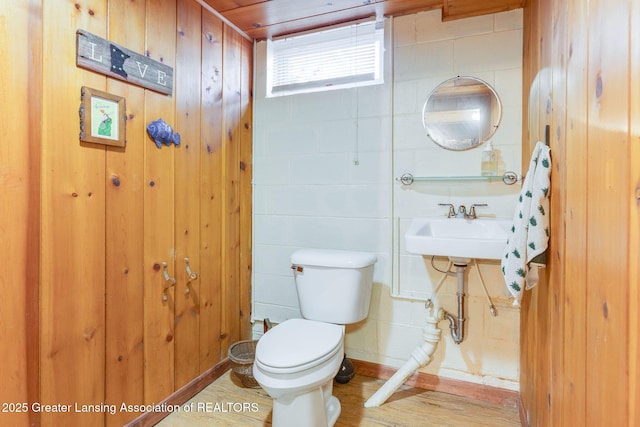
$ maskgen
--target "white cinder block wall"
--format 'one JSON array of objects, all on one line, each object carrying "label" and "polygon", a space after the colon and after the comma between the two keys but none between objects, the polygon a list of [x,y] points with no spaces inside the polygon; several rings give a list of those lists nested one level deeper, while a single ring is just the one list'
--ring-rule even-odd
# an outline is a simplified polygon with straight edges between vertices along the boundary
[{"label": "white cinder block wall", "polygon": [[[503,121],[493,140],[502,169],[520,172],[521,136],[522,15],[521,10],[442,23],[439,10],[400,17],[387,24],[384,85],[265,99],[266,43],[257,43],[254,104],[254,245],[253,296],[254,336],[261,335],[263,317],[278,322],[300,315],[288,256],[297,249],[308,247],[367,251],[377,253],[371,309],[367,320],[347,328],[346,350],[349,357],[397,367],[402,365],[415,347],[421,344],[426,312],[424,300],[430,297],[447,311],[456,313],[455,278],[449,278],[436,296],[430,295],[440,276],[430,265],[430,259],[405,253],[401,235],[412,217],[446,213],[437,203],[471,204],[488,203],[479,213],[511,218],[520,186],[507,186],[500,182],[436,181],[403,186],[393,179],[408,171],[417,176],[479,175],[481,148],[463,152],[448,152],[429,141],[422,127],[421,111],[427,96],[438,83],[457,75],[471,75],[485,80],[497,90],[503,105]],[[431,374],[518,390],[519,311],[510,305],[497,262],[480,262],[481,272],[500,314],[492,318],[475,269],[468,268],[466,340],[460,345],[452,343],[447,322],[439,323],[444,335],[431,363],[422,370]],[[444,268],[447,259],[436,259],[436,265]]]}]

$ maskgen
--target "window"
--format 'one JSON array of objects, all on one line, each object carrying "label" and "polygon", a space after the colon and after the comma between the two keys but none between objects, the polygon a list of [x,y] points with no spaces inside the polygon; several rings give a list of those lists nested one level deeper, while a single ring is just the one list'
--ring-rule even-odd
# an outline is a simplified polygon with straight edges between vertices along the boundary
[{"label": "window", "polygon": [[341,88],[383,83],[382,64],[384,22],[370,21],[349,26],[281,38],[268,42],[268,75],[267,96],[275,96],[335,89]]}]

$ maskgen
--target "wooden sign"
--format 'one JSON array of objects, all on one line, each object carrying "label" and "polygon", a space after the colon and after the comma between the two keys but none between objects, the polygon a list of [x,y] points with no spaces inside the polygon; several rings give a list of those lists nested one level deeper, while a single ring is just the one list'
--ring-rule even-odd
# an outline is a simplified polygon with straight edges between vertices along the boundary
[{"label": "wooden sign", "polygon": [[165,94],[172,95],[173,89],[173,68],[127,49],[83,30],[77,30],[77,54],[76,58],[77,66],[92,70],[108,76],[116,78]]}]

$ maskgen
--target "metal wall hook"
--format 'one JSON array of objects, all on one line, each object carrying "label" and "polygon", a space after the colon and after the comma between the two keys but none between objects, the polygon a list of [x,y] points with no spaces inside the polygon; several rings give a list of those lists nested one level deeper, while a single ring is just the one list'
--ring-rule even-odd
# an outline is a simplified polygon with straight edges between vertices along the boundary
[{"label": "metal wall hook", "polygon": [[198,278],[198,274],[190,269],[190,264],[189,258],[186,258],[185,256],[184,260],[186,264],[185,268],[188,276],[189,281],[195,280]]},{"label": "metal wall hook", "polygon": [[175,278],[169,276],[168,270],[168,266],[167,262],[162,262],[162,273],[165,280],[165,285],[163,288],[163,293],[162,298],[163,302],[168,300],[168,296],[167,292],[169,288],[175,286],[176,282]]},{"label": "metal wall hook", "polygon": [[169,287],[174,286],[176,282],[175,278],[169,276],[168,270],[168,266],[167,262],[162,262],[163,275],[166,282],[171,283],[166,287]]},{"label": "metal wall hook", "polygon": [[198,278],[198,274],[197,273],[192,271],[190,267],[190,263],[189,258],[185,257],[184,259],[186,266],[185,264],[185,269],[188,277],[186,285],[185,293],[188,294],[190,293],[190,282],[197,279]]}]

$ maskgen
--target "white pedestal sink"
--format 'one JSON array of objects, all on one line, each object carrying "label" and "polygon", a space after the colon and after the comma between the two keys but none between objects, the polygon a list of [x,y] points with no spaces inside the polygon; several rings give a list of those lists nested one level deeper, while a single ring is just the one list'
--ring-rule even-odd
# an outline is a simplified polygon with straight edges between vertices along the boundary
[{"label": "white pedestal sink", "polygon": [[458,258],[469,259],[473,258],[484,259],[493,259],[497,260],[503,257],[508,236],[513,222],[507,219],[485,218],[468,219],[464,218],[426,217],[413,219],[411,224],[405,234],[405,247],[408,252],[421,255],[446,256],[452,259]]}]

